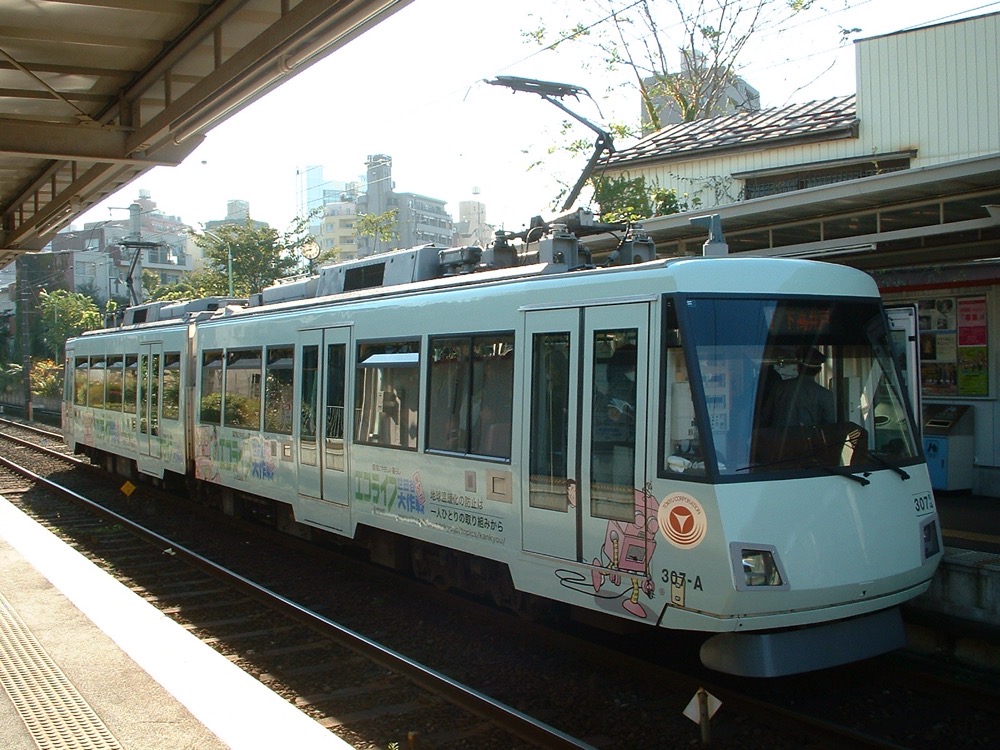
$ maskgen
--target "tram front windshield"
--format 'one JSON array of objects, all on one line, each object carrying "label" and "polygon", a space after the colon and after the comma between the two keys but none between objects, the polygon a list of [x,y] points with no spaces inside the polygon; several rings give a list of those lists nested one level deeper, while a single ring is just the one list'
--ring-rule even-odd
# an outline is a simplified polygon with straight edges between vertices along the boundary
[{"label": "tram front windshield", "polygon": [[[687,388],[693,399],[702,399],[701,409],[693,409],[696,426],[684,441],[667,439],[664,470],[706,473],[713,461],[720,477],[738,478],[785,472],[876,469],[912,463],[920,458],[897,369],[892,358],[883,310],[877,300],[819,299],[687,298],[682,306],[682,341],[689,350],[686,365],[667,368],[677,377],[701,385]],[[684,371],[688,365],[699,370],[692,378]]]}]

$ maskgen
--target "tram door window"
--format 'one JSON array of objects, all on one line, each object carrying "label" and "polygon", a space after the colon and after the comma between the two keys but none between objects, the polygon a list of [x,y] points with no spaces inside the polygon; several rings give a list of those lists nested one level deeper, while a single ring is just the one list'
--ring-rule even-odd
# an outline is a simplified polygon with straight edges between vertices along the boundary
[{"label": "tram door window", "polygon": [[566,512],[568,504],[568,475],[567,454],[569,434],[570,374],[570,334],[566,332],[534,334],[532,345],[531,394],[529,464],[529,507]]},{"label": "tram door window", "polygon": [[592,386],[591,469],[591,513],[594,517],[615,520],[632,521],[634,517],[634,498],[636,443],[637,350],[638,328],[617,329],[593,331]]},{"label": "tram door window", "polygon": [[160,458],[159,425],[161,386],[161,372],[162,354],[159,344],[143,344],[139,355],[138,392],[139,418],[139,453],[155,458]]},{"label": "tram door window", "polygon": [[301,392],[301,406],[299,440],[300,447],[299,454],[300,463],[309,466],[316,466],[318,461],[317,444],[318,421],[316,418],[318,403],[319,348],[316,344],[302,347]]},{"label": "tram door window", "polygon": [[327,345],[326,400],[325,404],[326,416],[324,437],[325,451],[325,469],[341,472],[345,471],[345,451],[344,430],[346,378],[346,344],[337,343]]}]

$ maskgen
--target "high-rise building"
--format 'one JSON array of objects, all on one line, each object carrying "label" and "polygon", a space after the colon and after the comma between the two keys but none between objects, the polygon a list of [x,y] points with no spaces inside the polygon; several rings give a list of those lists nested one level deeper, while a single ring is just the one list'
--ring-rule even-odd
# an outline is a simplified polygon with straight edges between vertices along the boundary
[{"label": "high-rise building", "polygon": [[397,248],[404,248],[433,243],[449,247],[454,243],[454,229],[452,217],[445,211],[446,201],[414,193],[396,193],[392,175],[392,158],[384,153],[368,156],[366,192],[358,198],[358,213],[379,215],[396,208],[395,238],[389,241],[384,241],[368,236],[358,237],[358,255],[362,256]]}]

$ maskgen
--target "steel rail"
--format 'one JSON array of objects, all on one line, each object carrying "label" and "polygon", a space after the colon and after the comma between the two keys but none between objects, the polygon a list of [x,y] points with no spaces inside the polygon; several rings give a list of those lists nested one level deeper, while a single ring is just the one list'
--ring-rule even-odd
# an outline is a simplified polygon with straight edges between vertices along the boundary
[{"label": "steel rail", "polygon": [[[0,464],[28,479],[66,497],[96,514],[127,529],[154,546],[158,546],[198,569],[224,581],[233,588],[372,661],[404,677],[419,687],[444,699],[535,746],[563,750],[597,750],[592,746],[450,678],[318,614],[272,591],[125,517],[0,455]],[[44,447],[31,445],[44,451]]]}]

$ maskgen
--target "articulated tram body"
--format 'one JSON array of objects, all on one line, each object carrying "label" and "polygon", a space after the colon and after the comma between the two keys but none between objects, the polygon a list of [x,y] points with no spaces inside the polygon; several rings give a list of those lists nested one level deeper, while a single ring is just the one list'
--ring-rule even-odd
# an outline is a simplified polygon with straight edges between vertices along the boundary
[{"label": "articulated tram body", "polygon": [[[897,606],[927,589],[942,548],[931,488],[888,339],[877,287],[865,273],[835,265],[778,259],[692,258],[556,274],[491,272],[456,281],[440,280],[191,316],[185,322],[141,325],[80,336],[67,345],[66,441],[85,452],[122,456],[147,474],[182,473],[241,497],[267,499],[297,523],[366,542],[376,558],[397,564],[401,554],[420,576],[452,585],[491,590],[498,599],[530,594],[658,627],[714,632],[701,651],[707,665],[739,674],[774,675],[823,667],[896,648],[903,639]],[[804,425],[779,416],[778,400],[805,394],[807,377],[830,394],[824,423]],[[138,382],[135,397],[109,398],[112,379],[93,376],[120,366]],[[162,397],[178,393],[176,408]]]}]

